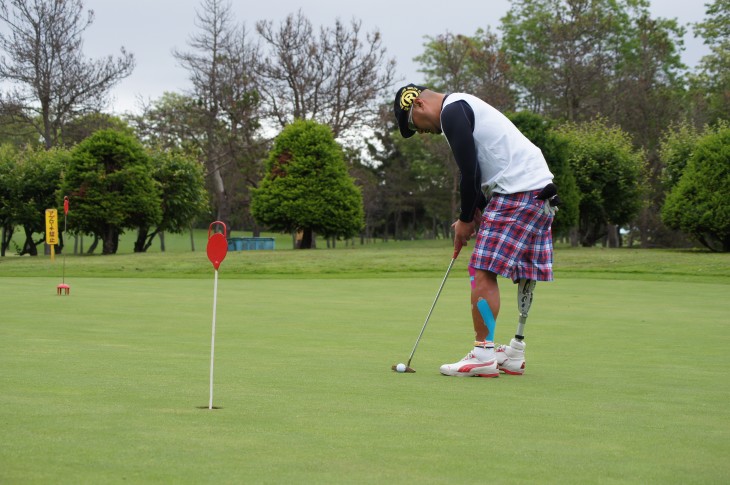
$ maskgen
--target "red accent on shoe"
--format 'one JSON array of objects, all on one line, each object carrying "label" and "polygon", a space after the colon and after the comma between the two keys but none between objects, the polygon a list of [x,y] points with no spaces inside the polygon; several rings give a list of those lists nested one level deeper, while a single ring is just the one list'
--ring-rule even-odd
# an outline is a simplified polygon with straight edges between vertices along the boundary
[{"label": "red accent on shoe", "polygon": [[525,362],[523,361],[521,365],[519,370],[515,371],[511,371],[500,365],[499,370],[509,375],[521,375],[524,373],[525,367]]},{"label": "red accent on shoe", "polygon": [[489,362],[477,364],[466,364],[462,366],[458,369],[458,372],[462,372],[465,373],[469,372],[474,369],[479,368],[491,366],[493,364],[493,360]]}]

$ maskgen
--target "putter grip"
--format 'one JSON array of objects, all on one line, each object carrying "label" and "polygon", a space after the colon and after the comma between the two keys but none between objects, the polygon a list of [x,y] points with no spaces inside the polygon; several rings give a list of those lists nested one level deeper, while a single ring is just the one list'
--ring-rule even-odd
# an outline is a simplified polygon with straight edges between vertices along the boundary
[{"label": "putter grip", "polygon": [[453,254],[452,259],[456,259],[458,256],[463,246],[463,243],[460,241],[459,240],[455,241],[454,251]]}]

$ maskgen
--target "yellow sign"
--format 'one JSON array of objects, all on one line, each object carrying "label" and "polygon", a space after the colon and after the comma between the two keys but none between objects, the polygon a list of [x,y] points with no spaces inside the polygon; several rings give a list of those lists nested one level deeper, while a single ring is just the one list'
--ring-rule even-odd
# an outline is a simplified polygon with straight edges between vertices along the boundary
[{"label": "yellow sign", "polygon": [[58,224],[57,209],[47,209],[45,213],[46,229],[46,243],[49,245],[54,245],[58,244]]}]

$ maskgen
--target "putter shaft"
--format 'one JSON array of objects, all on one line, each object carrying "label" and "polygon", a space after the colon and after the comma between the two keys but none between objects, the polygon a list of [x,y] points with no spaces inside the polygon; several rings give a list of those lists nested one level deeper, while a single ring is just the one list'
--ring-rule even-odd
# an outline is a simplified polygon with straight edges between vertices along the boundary
[{"label": "putter shaft", "polygon": [[428,313],[424,323],[413,348],[411,352],[408,360],[406,365],[407,369],[410,369],[410,364],[418,345],[427,325],[436,304],[440,295],[451,270],[456,260],[458,253],[456,251],[449,265],[445,275],[442,281],[432,305]]}]

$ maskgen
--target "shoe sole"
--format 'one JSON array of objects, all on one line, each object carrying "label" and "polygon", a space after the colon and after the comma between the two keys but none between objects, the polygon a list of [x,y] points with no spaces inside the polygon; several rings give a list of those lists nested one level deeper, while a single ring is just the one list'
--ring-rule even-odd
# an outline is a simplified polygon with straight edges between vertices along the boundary
[{"label": "shoe sole", "polygon": [[499,372],[498,372],[494,374],[478,374],[464,373],[446,374],[441,373],[445,376],[458,377],[475,377],[490,378],[494,378],[499,377]]},{"label": "shoe sole", "polygon": [[523,375],[524,373],[524,365],[525,367],[524,361],[521,367],[518,371],[511,370],[498,364],[498,368],[500,372],[510,375]]}]

